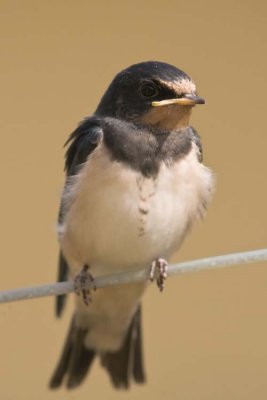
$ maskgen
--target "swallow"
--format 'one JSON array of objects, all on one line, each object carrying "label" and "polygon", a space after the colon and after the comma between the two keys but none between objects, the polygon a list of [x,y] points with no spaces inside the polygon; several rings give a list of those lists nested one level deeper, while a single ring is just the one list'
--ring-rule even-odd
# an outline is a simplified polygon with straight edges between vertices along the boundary
[{"label": "swallow", "polygon": [[[115,388],[128,388],[132,382],[141,383],[145,382],[143,359],[141,319],[141,298],[149,282],[133,283],[102,288],[91,294],[87,291],[85,282],[94,282],[94,277],[103,275],[148,268],[151,280],[155,279],[158,286],[162,291],[167,274],[167,261],[179,248],[194,222],[203,216],[211,197],[213,186],[213,174],[204,164],[200,136],[189,123],[192,109],[195,105],[204,104],[204,99],[198,96],[194,81],[180,69],[163,62],[149,61],[133,65],[117,74],[104,94],[94,114],[84,119],[68,139],[65,163],[66,177],[58,219],[58,235],[60,246],[58,281],[74,279],[77,291],[83,296],[75,296],[75,310],[59,362],[50,381],[50,388],[57,388],[64,383],[68,389],[75,388],[83,382],[97,356]],[[65,296],[58,296],[56,306],[56,314],[61,316],[65,303]]]}]

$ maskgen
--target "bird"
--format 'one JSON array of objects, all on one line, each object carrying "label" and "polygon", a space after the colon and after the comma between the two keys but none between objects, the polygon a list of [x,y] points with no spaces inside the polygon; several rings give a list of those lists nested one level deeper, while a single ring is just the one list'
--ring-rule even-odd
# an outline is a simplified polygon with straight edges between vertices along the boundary
[{"label": "bird", "polygon": [[[167,275],[168,260],[180,247],[195,221],[202,219],[212,196],[214,184],[213,172],[203,164],[203,154],[200,136],[190,124],[190,116],[194,106],[205,103],[204,99],[198,96],[195,83],[186,73],[172,65],[158,61],[146,61],[132,65],[118,73],[108,87],[94,113],[83,120],[69,137],[66,143],[67,149],[65,159],[66,180],[62,195],[57,228],[60,248],[58,282],[73,278],[78,296],[75,296],[75,308],[61,356],[50,381],[50,388],[54,389],[64,385],[69,389],[77,388],[85,379],[95,359],[99,358],[102,366],[107,372],[113,387],[117,389],[127,389],[134,383],[140,384],[146,381],[144,364],[141,319],[141,299],[149,282],[129,283],[87,291],[88,282],[94,285],[94,277],[148,268],[150,279],[155,281],[161,292],[164,287]],[[67,296],[60,295],[56,300],[56,314],[61,317]]]}]

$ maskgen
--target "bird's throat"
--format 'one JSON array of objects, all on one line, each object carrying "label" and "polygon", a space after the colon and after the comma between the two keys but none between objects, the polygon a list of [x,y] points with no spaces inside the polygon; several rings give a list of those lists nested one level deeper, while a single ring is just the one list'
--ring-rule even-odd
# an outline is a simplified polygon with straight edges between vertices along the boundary
[{"label": "bird's throat", "polygon": [[188,126],[192,110],[192,107],[186,106],[168,105],[170,106],[155,107],[151,109],[145,114],[141,117],[141,122],[145,124],[160,128],[160,129],[170,131],[177,130]]}]

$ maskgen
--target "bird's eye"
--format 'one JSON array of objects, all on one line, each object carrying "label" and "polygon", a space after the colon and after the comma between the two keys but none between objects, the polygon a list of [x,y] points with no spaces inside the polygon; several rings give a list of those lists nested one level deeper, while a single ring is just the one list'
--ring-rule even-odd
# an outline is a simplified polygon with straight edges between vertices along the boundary
[{"label": "bird's eye", "polygon": [[141,86],[140,91],[141,95],[146,98],[150,98],[154,97],[158,94],[158,90],[154,83],[145,83]]}]

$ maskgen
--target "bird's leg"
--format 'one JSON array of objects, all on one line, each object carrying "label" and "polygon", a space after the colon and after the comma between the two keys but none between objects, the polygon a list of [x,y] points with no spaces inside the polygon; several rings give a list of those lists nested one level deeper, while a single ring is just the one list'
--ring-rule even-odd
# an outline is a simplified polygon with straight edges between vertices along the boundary
[{"label": "bird's leg", "polygon": [[95,282],[93,277],[90,273],[89,271],[89,267],[87,264],[83,266],[82,270],[78,273],[74,279],[74,289],[76,294],[79,295],[82,293],[83,300],[86,305],[88,305],[92,301],[91,294],[89,287],[92,286],[95,291],[96,289]]},{"label": "bird's leg", "polygon": [[152,262],[150,272],[150,279],[152,282],[155,278],[156,279],[156,283],[161,292],[162,290],[163,292],[164,284],[165,279],[166,281],[167,275],[167,270],[168,264],[166,260],[162,258],[158,258]]}]

